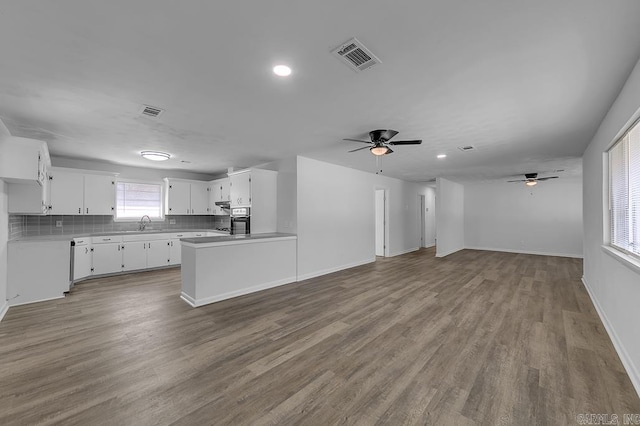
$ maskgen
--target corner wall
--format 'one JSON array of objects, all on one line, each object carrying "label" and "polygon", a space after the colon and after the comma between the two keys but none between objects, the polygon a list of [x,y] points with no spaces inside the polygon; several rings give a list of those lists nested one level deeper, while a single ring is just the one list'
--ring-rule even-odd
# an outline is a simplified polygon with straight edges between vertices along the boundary
[{"label": "corner wall", "polygon": [[443,257],[458,251],[464,249],[465,240],[464,215],[464,195],[465,191],[463,185],[441,178],[437,178],[436,183],[436,257]]},{"label": "corner wall", "polygon": [[465,248],[557,256],[582,257],[583,252],[582,223],[582,178],[560,178],[529,187],[519,183],[495,182],[474,183],[466,184],[464,194]]},{"label": "corner wall", "polygon": [[387,225],[389,254],[393,256],[417,250],[420,244],[418,208],[418,194],[426,194],[426,186],[344,167],[303,157],[297,157],[297,223],[298,245],[298,279],[301,280],[375,261],[375,189],[387,189],[388,220]]},{"label": "corner wall", "polygon": [[638,339],[638,324],[640,324],[640,311],[637,306],[640,299],[640,268],[636,268],[607,253],[602,247],[605,233],[604,212],[608,205],[607,193],[604,186],[605,182],[604,153],[619,134],[640,116],[640,61],[639,61],[595,134],[583,156],[584,264],[584,273],[583,280],[620,357],[638,393],[640,394],[640,339]]},{"label": "corner wall", "polygon": [[8,293],[7,268],[7,253],[8,231],[8,210],[7,185],[4,181],[0,180],[0,321],[8,310],[7,291]]}]

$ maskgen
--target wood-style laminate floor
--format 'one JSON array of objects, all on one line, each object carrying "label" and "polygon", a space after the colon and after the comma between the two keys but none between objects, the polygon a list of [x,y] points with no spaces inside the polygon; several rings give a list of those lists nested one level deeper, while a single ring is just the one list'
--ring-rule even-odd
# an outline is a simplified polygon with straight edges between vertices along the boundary
[{"label": "wood-style laminate floor", "polygon": [[140,425],[387,424],[485,425],[490,424],[577,424],[578,413],[615,414],[640,413],[640,402],[580,280],[583,262],[575,259],[466,250],[441,259],[434,258],[433,248],[415,252],[298,283],[194,309],[179,299],[180,270],[170,269],[92,280],[78,284],[65,299],[11,308],[0,325],[0,424]]}]

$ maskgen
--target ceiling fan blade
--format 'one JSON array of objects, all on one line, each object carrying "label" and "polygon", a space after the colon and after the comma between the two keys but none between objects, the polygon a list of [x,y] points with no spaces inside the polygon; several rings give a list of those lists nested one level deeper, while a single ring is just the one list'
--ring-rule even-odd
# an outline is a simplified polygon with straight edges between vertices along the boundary
[{"label": "ceiling fan blade", "polygon": [[394,152],[391,148],[387,147],[388,149],[386,153],[383,155],[387,155],[390,154]]},{"label": "ceiling fan blade", "polygon": [[556,178],[560,178],[557,176],[552,176],[548,177],[545,177],[536,179],[539,181],[543,181]]},{"label": "ceiling fan blade", "polygon": [[352,150],[348,151],[349,153],[365,149],[370,149],[370,147],[366,146],[364,147],[359,148]]},{"label": "ceiling fan blade", "polygon": [[373,142],[369,141],[357,140],[355,139],[346,138],[342,140],[347,141],[349,141],[365,143],[370,144]]},{"label": "ceiling fan blade", "polygon": [[507,181],[508,183],[511,182],[524,182],[528,181],[526,179],[524,180],[520,179],[522,180],[513,180]]},{"label": "ceiling fan blade", "polygon": [[422,143],[422,140],[404,140],[402,141],[388,142],[389,145],[418,145]]}]

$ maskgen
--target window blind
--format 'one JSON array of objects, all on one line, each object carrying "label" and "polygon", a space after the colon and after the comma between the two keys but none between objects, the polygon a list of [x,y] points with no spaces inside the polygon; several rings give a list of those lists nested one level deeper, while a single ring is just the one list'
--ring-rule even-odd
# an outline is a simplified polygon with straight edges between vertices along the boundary
[{"label": "window blind", "polygon": [[162,184],[154,184],[118,181],[117,185],[116,194],[116,218],[133,218],[138,219],[147,214],[151,218],[162,218]]},{"label": "window blind", "polygon": [[632,255],[640,257],[640,126],[637,121],[614,145],[609,151],[609,202],[610,224],[610,245]]}]

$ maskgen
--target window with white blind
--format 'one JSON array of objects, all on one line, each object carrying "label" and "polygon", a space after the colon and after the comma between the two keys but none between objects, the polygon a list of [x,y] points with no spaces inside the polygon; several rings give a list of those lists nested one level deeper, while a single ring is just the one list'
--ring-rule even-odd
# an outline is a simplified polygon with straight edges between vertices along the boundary
[{"label": "window with white blind", "polygon": [[116,219],[124,220],[131,219],[139,220],[142,216],[147,215],[152,219],[163,219],[162,198],[162,191],[163,185],[160,183],[144,183],[128,181],[118,181],[116,191]]},{"label": "window with white blind", "polygon": [[640,258],[640,121],[636,121],[631,127],[613,146],[608,152],[609,162],[609,195],[610,245],[634,257]]}]

